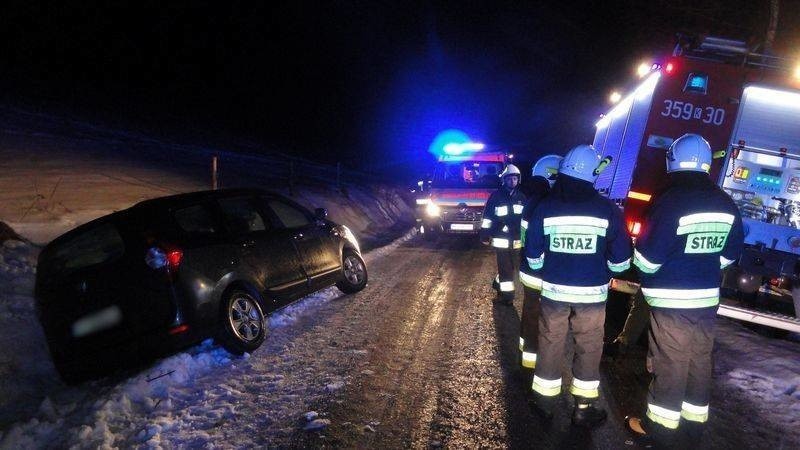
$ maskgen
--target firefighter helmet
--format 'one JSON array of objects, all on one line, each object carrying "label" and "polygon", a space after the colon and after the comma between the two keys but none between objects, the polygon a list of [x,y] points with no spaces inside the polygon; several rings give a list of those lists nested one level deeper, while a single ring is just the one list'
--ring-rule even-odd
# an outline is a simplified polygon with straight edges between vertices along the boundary
[{"label": "firefighter helmet", "polygon": [[666,158],[667,172],[688,171],[703,172],[708,173],[711,167],[712,157],[711,149],[709,144],[701,135],[689,133],[680,137],[673,142],[666,153]]},{"label": "firefighter helmet", "polygon": [[601,159],[592,145],[581,144],[570,150],[561,161],[559,168],[559,173],[593,183],[599,174],[598,168]]},{"label": "firefighter helmet", "polygon": [[505,168],[500,175],[501,179],[507,176],[515,175],[521,178],[521,174],[519,170],[516,166],[512,164],[508,164]]},{"label": "firefighter helmet", "polygon": [[560,161],[564,158],[562,156],[551,154],[552,155],[547,155],[539,159],[534,165],[532,169],[532,176],[540,176],[546,179],[552,188],[559,170]]}]

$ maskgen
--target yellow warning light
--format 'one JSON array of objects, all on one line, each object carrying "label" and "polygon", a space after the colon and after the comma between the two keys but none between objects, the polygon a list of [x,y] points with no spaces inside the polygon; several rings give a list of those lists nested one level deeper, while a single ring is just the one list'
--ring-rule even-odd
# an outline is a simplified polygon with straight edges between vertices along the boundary
[{"label": "yellow warning light", "polygon": [[644,62],[639,65],[637,69],[637,73],[640,78],[645,76],[650,72],[652,65]]}]

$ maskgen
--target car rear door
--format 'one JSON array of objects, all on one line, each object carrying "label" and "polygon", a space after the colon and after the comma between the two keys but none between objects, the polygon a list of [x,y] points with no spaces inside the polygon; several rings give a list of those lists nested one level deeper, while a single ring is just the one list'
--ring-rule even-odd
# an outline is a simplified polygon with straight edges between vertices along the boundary
[{"label": "car rear door", "polygon": [[250,267],[255,278],[262,282],[265,288],[265,296],[282,304],[308,293],[308,280],[294,243],[293,234],[284,229],[274,227],[271,220],[267,217],[254,196],[235,196],[217,199],[226,229],[240,249],[241,257]]},{"label": "car rear door", "polygon": [[315,290],[333,284],[341,275],[340,237],[335,234],[331,224],[325,221],[318,223],[310,212],[301,206],[289,200],[275,196],[262,197],[272,215],[272,220],[276,227],[291,235],[298,250],[304,268],[309,276],[311,289]]},{"label": "car rear door", "polygon": [[148,283],[143,279],[144,255],[126,231],[127,227],[124,215],[98,221],[51,245],[41,257],[36,289],[39,310],[49,339],[60,346],[69,345],[75,353],[88,354],[167,326],[174,315],[174,304],[170,302],[170,294],[166,283]]}]

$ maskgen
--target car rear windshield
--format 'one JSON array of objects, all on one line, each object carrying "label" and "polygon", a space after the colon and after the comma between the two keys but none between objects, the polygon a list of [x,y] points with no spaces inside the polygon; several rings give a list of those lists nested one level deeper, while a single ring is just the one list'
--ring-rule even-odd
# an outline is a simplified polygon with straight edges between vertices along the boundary
[{"label": "car rear windshield", "polygon": [[112,223],[106,223],[88,229],[80,234],[49,249],[44,256],[40,269],[46,272],[47,276],[54,276],[65,275],[79,269],[96,265],[113,260],[123,255],[125,250],[124,242],[117,229]]}]

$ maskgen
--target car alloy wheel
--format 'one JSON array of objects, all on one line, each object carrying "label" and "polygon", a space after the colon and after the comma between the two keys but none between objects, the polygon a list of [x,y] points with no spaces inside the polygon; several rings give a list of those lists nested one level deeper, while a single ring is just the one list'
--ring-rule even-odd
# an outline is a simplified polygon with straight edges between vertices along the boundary
[{"label": "car alloy wheel", "polygon": [[249,296],[241,294],[231,301],[228,312],[228,317],[231,327],[237,338],[246,343],[251,343],[259,339],[263,331],[265,322],[264,315],[257,301]]},{"label": "car alloy wheel", "polygon": [[365,268],[362,260],[351,254],[344,259],[344,274],[350,284],[355,285],[360,285],[364,281],[365,275]]}]

